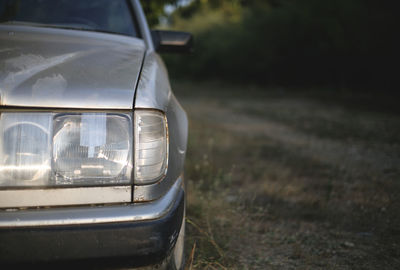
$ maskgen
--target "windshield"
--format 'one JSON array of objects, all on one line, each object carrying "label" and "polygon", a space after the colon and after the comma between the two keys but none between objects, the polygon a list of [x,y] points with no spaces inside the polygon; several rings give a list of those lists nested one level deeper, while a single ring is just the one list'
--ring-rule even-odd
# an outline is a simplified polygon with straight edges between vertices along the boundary
[{"label": "windshield", "polygon": [[129,3],[125,0],[30,0],[0,0],[0,22],[25,23],[32,23],[36,25],[43,26],[67,28],[115,33],[137,37],[138,33],[135,26]]}]

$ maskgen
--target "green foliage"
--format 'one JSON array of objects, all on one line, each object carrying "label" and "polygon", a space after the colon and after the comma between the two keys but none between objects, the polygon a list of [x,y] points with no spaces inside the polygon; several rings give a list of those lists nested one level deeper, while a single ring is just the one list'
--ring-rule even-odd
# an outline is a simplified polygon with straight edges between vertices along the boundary
[{"label": "green foliage", "polygon": [[159,24],[160,17],[165,16],[165,11],[164,9],[165,5],[170,4],[178,4],[176,3],[180,1],[178,0],[141,0],[141,4],[145,14],[146,14],[147,20],[150,26],[150,27],[155,26]]},{"label": "green foliage", "polygon": [[196,0],[189,5],[177,9],[171,17],[172,28],[194,32],[195,38],[195,52],[189,56],[164,56],[172,76],[181,76],[192,79],[201,78],[212,78],[260,83],[295,85],[328,84],[341,87],[354,86],[377,85],[391,87],[397,80],[390,63],[394,64],[395,47],[396,3],[388,1],[377,2],[370,0],[339,0],[331,1],[309,0],[244,0],[240,1]]}]

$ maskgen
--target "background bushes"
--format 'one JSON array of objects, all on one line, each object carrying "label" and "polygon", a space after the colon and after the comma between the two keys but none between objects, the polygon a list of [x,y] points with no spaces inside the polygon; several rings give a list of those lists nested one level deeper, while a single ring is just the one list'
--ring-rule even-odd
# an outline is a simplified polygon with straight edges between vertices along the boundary
[{"label": "background bushes", "polygon": [[176,9],[169,17],[169,27],[192,32],[195,37],[195,52],[188,56],[164,55],[172,77],[195,80],[218,79],[248,83],[303,86],[310,85],[328,85],[339,87],[364,88],[395,91],[398,85],[397,64],[397,36],[398,30],[396,25],[397,1],[347,0],[331,0],[327,1],[315,0],[255,0],[249,1],[196,0],[187,5]]}]

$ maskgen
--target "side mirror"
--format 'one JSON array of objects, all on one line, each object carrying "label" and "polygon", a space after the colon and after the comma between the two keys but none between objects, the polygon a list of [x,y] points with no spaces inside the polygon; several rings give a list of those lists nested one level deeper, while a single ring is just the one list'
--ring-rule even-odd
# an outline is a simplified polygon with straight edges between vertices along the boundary
[{"label": "side mirror", "polygon": [[165,52],[182,53],[191,52],[193,45],[193,37],[191,33],[185,32],[176,31],[162,30],[152,30],[151,33],[155,50],[158,52]]}]

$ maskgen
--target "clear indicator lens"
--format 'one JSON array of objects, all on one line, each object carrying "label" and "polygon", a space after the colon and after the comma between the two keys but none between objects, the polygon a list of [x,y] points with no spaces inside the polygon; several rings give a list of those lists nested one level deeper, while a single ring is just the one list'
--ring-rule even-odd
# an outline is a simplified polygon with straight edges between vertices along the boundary
[{"label": "clear indicator lens", "polygon": [[135,113],[135,184],[148,184],[156,182],[165,175],[167,167],[168,153],[167,128],[165,116],[161,112],[155,111],[137,110]]}]

